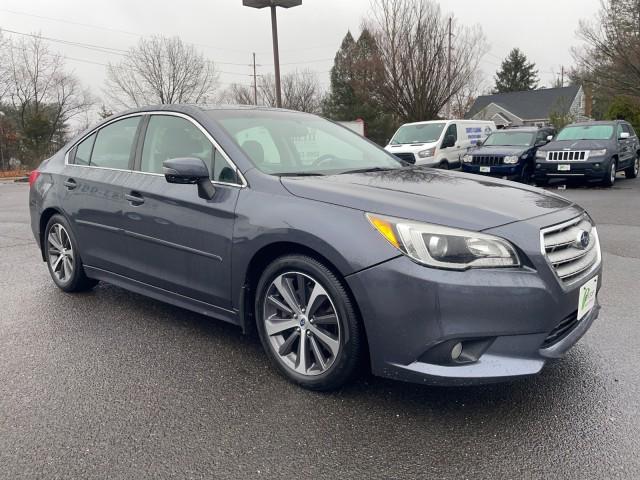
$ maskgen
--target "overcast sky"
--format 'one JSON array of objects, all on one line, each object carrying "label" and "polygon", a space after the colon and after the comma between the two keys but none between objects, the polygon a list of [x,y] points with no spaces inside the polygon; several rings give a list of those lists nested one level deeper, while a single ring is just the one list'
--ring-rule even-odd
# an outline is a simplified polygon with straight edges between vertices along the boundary
[{"label": "overcast sky", "polygon": [[[39,32],[45,37],[124,50],[133,45],[140,36],[158,34],[169,36],[178,35],[185,41],[196,44],[207,57],[217,62],[223,87],[233,82],[250,84],[250,53],[256,51],[260,73],[272,71],[271,31],[268,10],[258,10],[242,7],[241,0],[101,0],[3,0],[0,6],[0,29],[26,33]],[[572,64],[570,47],[580,44],[575,34],[580,19],[593,19],[599,7],[599,0],[454,0],[440,0],[442,11],[451,13],[462,23],[467,25],[480,24],[491,47],[482,64],[486,85],[491,87],[496,67],[512,47],[519,47],[538,66],[542,83],[548,85],[563,64],[566,68]],[[356,36],[363,18],[369,12],[370,0],[303,0],[302,6],[287,10],[279,9],[279,23],[282,72],[298,68],[307,68],[318,72],[322,85],[326,88],[333,57],[344,35],[349,29]],[[50,47],[67,57],[67,65],[99,96],[105,73],[104,63],[121,59],[117,51],[108,54],[52,41]]]}]

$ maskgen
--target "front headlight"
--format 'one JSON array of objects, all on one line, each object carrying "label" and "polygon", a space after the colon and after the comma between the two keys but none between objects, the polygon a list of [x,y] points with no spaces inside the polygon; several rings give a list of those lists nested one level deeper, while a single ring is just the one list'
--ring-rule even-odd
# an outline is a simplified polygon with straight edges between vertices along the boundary
[{"label": "front headlight", "polygon": [[589,151],[589,155],[590,157],[601,156],[605,156],[607,152],[607,150],[606,149],[603,149],[599,150],[591,150]]},{"label": "front headlight", "polygon": [[518,163],[519,157],[514,155],[509,155],[511,156],[505,156],[503,159],[503,163],[508,164],[514,164]]},{"label": "front headlight", "polygon": [[432,148],[424,150],[418,152],[418,156],[421,158],[425,158],[434,156],[435,148]]},{"label": "front headlight", "polygon": [[473,159],[472,155],[467,154],[462,157],[462,161],[465,163],[472,163]]},{"label": "front headlight", "polygon": [[516,267],[520,265],[520,261],[514,247],[506,240],[487,234],[468,231],[396,218],[367,213],[367,218],[376,230],[391,244],[413,260],[421,264],[437,268],[457,270],[466,270],[472,268]]},{"label": "front headlight", "polygon": [[546,159],[547,157],[547,152],[545,151],[537,151],[536,154],[536,158],[539,159]]}]

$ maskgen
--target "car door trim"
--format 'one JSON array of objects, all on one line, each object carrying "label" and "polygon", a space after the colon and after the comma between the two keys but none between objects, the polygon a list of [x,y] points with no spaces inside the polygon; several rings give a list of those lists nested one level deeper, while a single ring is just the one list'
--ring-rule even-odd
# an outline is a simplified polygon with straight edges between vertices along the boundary
[{"label": "car door trim", "polygon": [[[222,155],[230,166],[233,168],[237,176],[242,182],[239,184],[226,182],[222,182],[211,180],[212,184],[224,185],[239,188],[245,188],[249,186],[243,174],[226,152],[207,130],[197,121],[189,115],[180,112],[166,111],[150,111],[146,112],[137,112],[117,117],[87,133],[66,150],[64,160],[65,166],[85,168],[91,168],[116,171],[135,173],[146,175],[159,176],[165,176],[162,174],[154,173],[133,169],[120,169],[116,168],[87,165],[80,165],[68,162],[70,151],[85,139],[112,123],[126,118],[138,116],[147,117],[154,115],[168,115],[183,118],[191,122],[200,130]],[[139,129],[136,134],[136,141],[143,141]]]},{"label": "car door trim", "polygon": [[160,244],[160,245],[184,251],[202,256],[216,260],[222,262],[223,260],[221,256],[190,247],[160,239],[155,237],[150,236],[127,230],[123,230],[123,233],[128,236],[142,240],[148,241],[152,243]]}]

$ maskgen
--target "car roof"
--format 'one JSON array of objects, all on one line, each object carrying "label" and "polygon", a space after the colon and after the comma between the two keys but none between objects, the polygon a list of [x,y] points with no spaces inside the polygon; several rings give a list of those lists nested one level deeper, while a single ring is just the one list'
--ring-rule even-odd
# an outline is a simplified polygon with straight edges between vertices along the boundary
[{"label": "car roof", "polygon": [[512,131],[531,132],[537,132],[541,130],[547,129],[551,129],[553,127],[539,127],[541,128],[535,127],[515,127],[511,128],[507,128],[496,130],[496,132]]},{"label": "car roof", "polygon": [[616,120],[604,120],[596,121],[578,122],[567,125],[567,127],[572,126],[580,126],[603,125],[615,125],[621,123],[629,123],[625,120],[618,119]]}]

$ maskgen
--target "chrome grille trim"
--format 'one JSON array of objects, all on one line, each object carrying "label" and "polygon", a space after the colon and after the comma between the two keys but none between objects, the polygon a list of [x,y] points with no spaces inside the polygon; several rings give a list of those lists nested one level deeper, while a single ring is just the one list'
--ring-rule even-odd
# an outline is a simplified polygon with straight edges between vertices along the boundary
[{"label": "chrome grille trim", "polygon": [[566,151],[548,151],[546,159],[548,161],[584,161],[588,160],[590,152],[589,150],[579,151]]},{"label": "chrome grille trim", "polygon": [[500,166],[503,162],[504,155],[472,155],[472,165],[489,166]]},{"label": "chrome grille trim", "polygon": [[[542,229],[540,234],[541,250],[551,267],[562,284],[568,286],[583,279],[600,265],[601,255],[599,240],[596,228],[592,223],[587,215],[584,214],[569,221]],[[590,233],[589,244],[584,248],[575,245],[578,236],[583,230]]]}]

